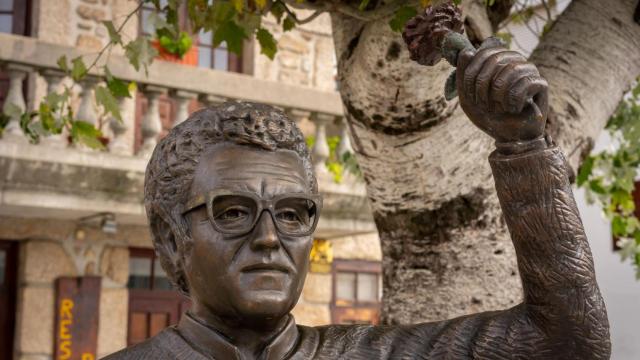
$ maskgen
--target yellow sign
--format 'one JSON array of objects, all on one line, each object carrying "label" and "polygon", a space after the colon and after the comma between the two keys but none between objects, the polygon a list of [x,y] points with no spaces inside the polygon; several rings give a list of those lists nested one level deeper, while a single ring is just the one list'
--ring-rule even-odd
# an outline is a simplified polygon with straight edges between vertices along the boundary
[{"label": "yellow sign", "polygon": [[317,273],[327,273],[331,272],[331,267],[333,260],[333,251],[331,242],[328,240],[318,239],[314,239],[314,240],[310,255],[310,271]]}]

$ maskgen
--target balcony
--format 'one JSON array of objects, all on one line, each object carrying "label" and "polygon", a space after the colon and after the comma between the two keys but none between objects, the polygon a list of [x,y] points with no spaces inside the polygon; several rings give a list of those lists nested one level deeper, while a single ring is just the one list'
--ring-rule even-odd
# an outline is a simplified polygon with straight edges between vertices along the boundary
[{"label": "balcony", "polygon": [[[139,94],[147,99],[148,104],[140,122],[136,125],[133,100],[125,99],[119,103],[124,122],[104,118],[102,129],[109,142],[106,151],[96,151],[77,145],[69,145],[66,136],[52,136],[44,139],[38,144],[30,144],[17,126],[16,119],[12,119],[0,142],[0,216],[73,220],[100,212],[113,212],[120,224],[146,225],[142,190],[146,163],[161,134],[160,97],[169,97],[175,106],[173,125],[187,119],[190,104],[211,105],[233,99],[239,99],[269,104],[283,109],[299,123],[306,136],[314,136],[316,140],[312,155],[325,205],[316,235],[319,239],[375,231],[366,198],[364,185],[352,176],[348,176],[340,183],[336,183],[324,164],[329,156],[327,135],[340,135],[339,154],[351,150],[342,119],[342,105],[339,94],[262,80],[245,75],[177,65],[160,61],[155,62],[148,68],[148,76],[142,71],[135,71],[124,57],[113,55],[108,59],[109,69],[119,79],[137,82]],[[56,60],[63,55],[70,59],[82,54],[89,63],[94,56],[75,48],[57,45],[15,35],[0,34],[0,62],[10,81],[4,110],[10,102],[23,110],[33,107],[45,93],[58,90],[63,82],[70,82],[58,68]],[[94,105],[93,90],[102,80],[97,73],[92,73],[80,84],[74,85],[74,112],[84,120],[98,124],[99,118]],[[30,90],[25,99],[24,79],[29,79]],[[135,146],[136,133],[140,134],[139,146]]]}]

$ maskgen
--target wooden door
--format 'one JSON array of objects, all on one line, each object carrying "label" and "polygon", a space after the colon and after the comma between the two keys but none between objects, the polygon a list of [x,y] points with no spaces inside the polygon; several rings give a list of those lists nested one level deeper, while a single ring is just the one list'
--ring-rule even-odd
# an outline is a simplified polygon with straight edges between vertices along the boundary
[{"label": "wooden door", "polygon": [[165,328],[178,323],[181,316],[190,306],[190,301],[177,291],[172,289],[168,279],[159,264],[159,261],[152,249],[131,248],[130,253],[130,273],[128,286],[129,290],[129,310],[128,333],[127,341],[129,346],[134,345],[154,336]]},{"label": "wooden door", "polygon": [[14,326],[15,324],[15,306],[16,290],[17,254],[18,242],[4,241],[0,240],[0,360],[11,360],[13,353]]}]

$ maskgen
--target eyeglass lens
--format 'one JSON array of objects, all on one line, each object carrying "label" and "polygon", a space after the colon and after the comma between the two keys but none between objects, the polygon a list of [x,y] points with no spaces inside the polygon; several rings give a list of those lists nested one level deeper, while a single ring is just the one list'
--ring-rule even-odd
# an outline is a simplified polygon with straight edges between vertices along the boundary
[{"label": "eyeglass lens", "polygon": [[[246,231],[250,231],[256,220],[258,213],[258,205],[255,200],[250,197],[239,195],[221,195],[214,198],[211,205],[212,211],[212,220],[220,230],[232,233],[237,233]],[[315,203],[307,198],[291,196],[280,199],[274,204],[274,219],[277,227],[280,232],[293,235],[299,234],[303,234],[309,231],[314,224],[317,211]]]}]

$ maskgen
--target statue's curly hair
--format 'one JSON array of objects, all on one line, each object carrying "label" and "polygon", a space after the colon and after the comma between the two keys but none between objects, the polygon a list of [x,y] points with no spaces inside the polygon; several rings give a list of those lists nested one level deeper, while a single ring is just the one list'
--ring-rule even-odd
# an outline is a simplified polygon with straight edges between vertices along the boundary
[{"label": "statue's curly hair", "polygon": [[176,287],[187,295],[189,291],[183,268],[186,257],[190,252],[192,245],[188,224],[182,214],[193,179],[195,170],[202,154],[213,146],[224,142],[256,147],[268,151],[280,149],[292,150],[300,156],[305,170],[310,192],[317,193],[317,183],[304,137],[294,122],[287,117],[284,112],[268,105],[246,102],[227,102],[216,107],[202,109],[190,115],[188,119],[175,127],[157,145],[147,166],[144,187],[144,202],[152,234],[155,250],[169,278]]}]

